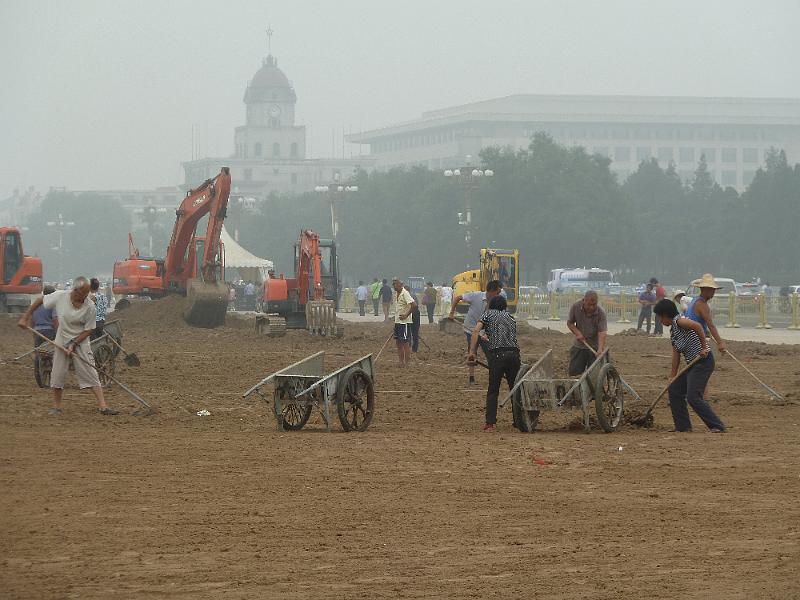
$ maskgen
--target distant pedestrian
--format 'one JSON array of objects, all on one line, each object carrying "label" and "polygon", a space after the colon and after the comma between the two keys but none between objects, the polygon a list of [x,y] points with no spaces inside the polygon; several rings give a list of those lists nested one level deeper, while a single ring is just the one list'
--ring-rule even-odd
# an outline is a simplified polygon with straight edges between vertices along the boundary
[{"label": "distant pedestrian", "polygon": [[370,292],[370,296],[373,304],[374,316],[379,316],[381,281],[376,276],[369,288]]},{"label": "distant pedestrian", "polygon": [[234,311],[236,310],[236,288],[233,284],[229,284],[228,303],[229,310]]},{"label": "distant pedestrian", "polygon": [[369,294],[368,288],[365,286],[363,281],[359,281],[359,285],[356,291],[356,298],[358,303],[360,316],[365,316],[365,307],[367,298]]},{"label": "distant pedestrian", "polygon": [[652,320],[652,312],[653,306],[656,302],[656,298],[652,283],[648,283],[643,291],[639,293],[638,300],[640,306],[640,310],[637,327],[637,331],[641,331],[644,321],[646,320],[647,333],[649,334],[651,330]]},{"label": "distant pedestrian", "polygon": [[502,296],[496,295],[489,301],[488,308],[479,319],[471,335],[468,358],[468,364],[475,365],[476,354],[481,335],[481,330],[485,330],[487,337],[486,345],[488,349],[489,382],[486,399],[484,432],[494,432],[497,418],[497,405],[500,386],[504,377],[510,390],[513,386],[521,365],[520,352],[516,336],[517,324],[513,317],[507,310],[507,300]]},{"label": "distant pedestrian", "polygon": [[96,308],[96,325],[94,330],[90,337],[92,340],[97,339],[102,336],[108,309],[107,297],[99,292],[100,281],[96,278],[90,279],[91,296]]},{"label": "distant pedestrian", "polygon": [[[81,389],[90,388],[98,402],[100,413],[104,415],[115,415],[119,412],[107,406],[96,369],[89,338],[96,325],[96,308],[90,297],[90,281],[84,277],[79,277],[74,280],[71,290],[57,291],[37,299],[22,316],[18,322],[18,326],[24,329],[30,326],[31,317],[36,310],[43,305],[45,309],[55,309],[58,316],[58,325],[55,341],[63,349],[57,349],[54,353],[50,381],[54,396],[54,405],[49,413],[53,415],[61,415],[63,411],[61,407],[64,386],[71,360]],[[73,361],[73,355],[77,355],[89,364],[80,361]]]},{"label": "distant pedestrian", "polygon": [[382,279],[382,285],[380,289],[380,296],[383,310],[384,318],[384,322],[388,322],[390,319],[389,315],[392,301],[392,288],[388,284],[386,279]]},{"label": "distant pedestrian", "polygon": [[450,312],[453,295],[453,288],[444,281],[440,289],[441,299],[441,314],[444,315],[448,314]]},{"label": "distant pedestrian", "polygon": [[423,298],[423,303],[426,308],[429,324],[434,322],[434,315],[437,298],[437,291],[432,282],[429,281],[424,291]]},{"label": "distant pedestrian", "polygon": [[415,304],[410,293],[404,288],[403,283],[399,279],[395,278],[392,284],[396,295],[395,298],[396,303],[394,321],[394,335],[398,352],[400,366],[405,367],[409,364],[411,356],[411,327],[413,324],[412,314]]},{"label": "distant pedestrian", "polygon": [[[654,290],[656,299],[656,303],[662,299],[666,298],[666,292],[664,288],[660,283],[657,278],[654,277],[650,279],[650,283],[654,285]],[[654,320],[654,329],[653,331],[654,335],[661,336],[663,335],[663,325],[660,319],[656,318]]]},{"label": "distant pedestrian", "polygon": [[692,432],[692,427],[687,405],[691,406],[712,433],[723,433],[726,427],[703,397],[709,379],[715,368],[715,362],[703,326],[696,321],[681,316],[673,302],[663,299],[655,307],[654,312],[664,325],[671,325],[670,338],[673,348],[670,378],[674,378],[678,373],[681,354],[688,365],[697,357],[701,358],[689,370],[671,383],[668,390],[670,406],[676,432]]}]

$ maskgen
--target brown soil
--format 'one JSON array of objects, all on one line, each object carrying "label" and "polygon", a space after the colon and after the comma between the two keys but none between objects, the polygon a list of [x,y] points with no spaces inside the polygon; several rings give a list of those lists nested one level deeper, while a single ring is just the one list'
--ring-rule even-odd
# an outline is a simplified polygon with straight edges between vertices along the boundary
[{"label": "brown soil", "polygon": [[[0,502],[0,595],[4,598],[506,598],[791,598],[800,596],[800,464],[799,347],[731,342],[735,354],[789,400],[783,404],[774,403],[730,359],[720,359],[712,384],[714,407],[730,427],[728,435],[708,435],[695,417],[695,434],[669,434],[671,420],[664,401],[650,430],[627,425],[615,434],[573,432],[576,413],[544,414],[534,435],[516,433],[507,407],[494,434],[481,433],[486,374],[479,370],[479,387],[467,387],[461,336],[449,336],[426,324],[422,335],[430,346],[411,369],[399,370],[389,346],[376,368],[377,412],[368,433],[325,433],[317,414],[302,432],[278,433],[270,407],[258,399],[241,399],[241,393],[264,376],[318,350],[326,349],[326,372],[379,349],[390,332],[386,325],[349,325],[342,340],[319,339],[294,330],[279,340],[256,336],[251,319],[233,316],[218,330],[189,329],[175,313],[179,301],[168,299],[135,306],[121,313],[126,346],[143,360],[139,369],[118,362],[117,375],[159,409],[158,415],[142,418],[129,415],[137,405],[115,386],[109,393],[110,403],[123,411],[117,418],[99,416],[87,394],[67,389],[63,418],[48,417],[49,392],[35,387],[30,361],[8,362],[30,346],[30,336],[15,327],[10,316],[0,322]],[[669,364],[667,339],[614,335],[609,341],[619,370],[645,399],[653,398],[665,381]],[[520,335],[525,357],[535,359],[552,346],[558,369],[565,370],[569,337],[545,329]],[[195,416],[203,408],[212,416]]]}]

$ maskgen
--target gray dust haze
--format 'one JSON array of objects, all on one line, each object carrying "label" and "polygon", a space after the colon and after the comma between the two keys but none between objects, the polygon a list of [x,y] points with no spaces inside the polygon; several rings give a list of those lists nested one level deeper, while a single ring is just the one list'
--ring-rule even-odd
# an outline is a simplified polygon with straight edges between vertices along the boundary
[{"label": "gray dust haze", "polygon": [[199,156],[227,156],[233,153],[233,128],[244,122],[243,92],[267,52],[266,26],[274,27],[272,51],[298,91],[298,123],[309,126],[310,156],[347,156],[360,150],[342,143],[343,134],[417,118],[425,110],[518,93],[800,97],[800,75],[794,65],[799,53],[800,4],[795,0],[765,2],[722,1],[653,3],[636,1],[586,2],[381,2],[149,1],[131,2],[109,1],[41,2],[3,0],[0,4],[4,33],[0,41],[0,113],[2,117],[0,197],[7,197],[13,188],[63,186],[73,189],[118,189],[173,185],[184,181],[179,162]]}]

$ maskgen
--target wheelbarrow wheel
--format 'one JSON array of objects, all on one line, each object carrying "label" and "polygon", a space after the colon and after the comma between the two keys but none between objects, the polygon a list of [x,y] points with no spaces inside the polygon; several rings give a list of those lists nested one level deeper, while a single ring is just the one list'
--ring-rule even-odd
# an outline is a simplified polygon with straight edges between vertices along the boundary
[{"label": "wheelbarrow wheel", "polygon": [[337,394],[337,406],[340,423],[345,431],[366,431],[372,419],[374,411],[374,390],[373,381],[363,369],[355,367],[348,370],[338,385]]},{"label": "wheelbarrow wheel", "polygon": [[277,391],[280,400],[281,408],[280,418],[277,412],[277,406],[273,405],[276,418],[280,421],[284,430],[289,431],[297,431],[302,429],[309,419],[312,412],[312,406],[309,404],[301,403],[293,397],[296,393],[302,391],[302,384],[287,382],[284,386],[280,387]]},{"label": "wheelbarrow wheel", "polygon": [[[537,410],[526,410],[523,405],[524,400],[522,386],[514,392],[512,399],[512,413],[514,426],[522,432],[533,433],[537,424],[540,412]],[[529,364],[523,363],[520,367],[515,384],[526,374],[530,366]]]},{"label": "wheelbarrow wheel", "polygon": [[114,376],[114,354],[109,346],[102,345],[93,350],[94,361],[97,368],[98,374],[102,387],[107,388],[113,383],[112,379],[108,376]]},{"label": "wheelbarrow wheel", "polygon": [[604,364],[598,374],[594,391],[595,407],[599,425],[607,433],[616,431],[622,421],[624,400],[623,399],[623,389],[618,371],[611,363]]}]

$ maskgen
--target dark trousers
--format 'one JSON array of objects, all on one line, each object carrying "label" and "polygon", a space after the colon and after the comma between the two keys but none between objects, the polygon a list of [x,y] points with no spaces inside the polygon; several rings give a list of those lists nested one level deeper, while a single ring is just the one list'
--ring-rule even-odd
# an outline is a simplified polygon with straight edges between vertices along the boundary
[{"label": "dark trousers", "polygon": [[359,310],[359,315],[361,316],[365,316],[365,308],[366,300],[358,300]]},{"label": "dark trousers", "polygon": [[663,335],[663,324],[660,318],[657,314],[654,319],[654,334],[657,335]]},{"label": "dark trousers", "polygon": [[[52,329],[44,329],[40,330],[36,330],[41,334],[51,341],[55,339],[56,332]],[[38,336],[33,336],[35,349],[46,342]]]},{"label": "dark trousers", "polygon": [[372,300],[374,312],[374,316],[379,316],[380,300],[379,298],[374,298]]},{"label": "dark trousers", "polygon": [[588,349],[584,347],[578,347],[572,346],[570,349],[570,353],[569,371],[568,369],[569,376],[577,376],[581,375],[593,364],[597,357]]},{"label": "dark trousers", "polygon": [[412,313],[412,323],[410,327],[410,331],[412,351],[414,353],[418,352],[419,340],[419,334],[421,319],[420,311],[415,309]]},{"label": "dark trousers", "polygon": [[90,335],[90,339],[93,340],[97,339],[103,335],[104,326],[105,322],[104,320],[100,321],[96,321],[96,327]]},{"label": "dark trousers", "polygon": [[670,385],[668,390],[670,406],[676,431],[691,431],[692,427],[687,406],[687,402],[710,430],[712,428],[724,430],[725,426],[707,402],[702,398],[708,381],[715,368],[715,362],[713,354],[709,353],[707,358],[700,361]]},{"label": "dark trousers", "polygon": [[434,303],[432,304],[426,304],[427,313],[428,319],[429,324],[434,322],[434,313],[436,304]]},{"label": "dark trousers", "polygon": [[637,331],[642,329],[643,322],[644,322],[646,318],[647,326],[646,332],[649,334],[651,329],[652,315],[652,306],[648,305],[649,306],[643,306],[640,310],[637,327]]},{"label": "dark trousers", "polygon": [[516,378],[520,368],[520,355],[518,350],[509,350],[505,351],[495,352],[490,351],[488,355],[489,377],[489,382],[486,399],[486,415],[485,422],[488,424],[495,424],[497,420],[497,406],[500,387],[503,377],[507,381],[509,388],[513,387]]}]

